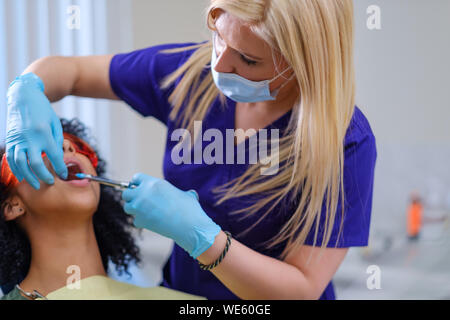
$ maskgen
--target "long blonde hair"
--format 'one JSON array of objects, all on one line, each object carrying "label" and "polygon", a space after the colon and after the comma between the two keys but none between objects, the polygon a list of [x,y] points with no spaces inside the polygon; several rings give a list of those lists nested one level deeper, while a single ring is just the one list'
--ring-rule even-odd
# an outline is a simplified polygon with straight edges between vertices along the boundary
[{"label": "long blonde hair", "polygon": [[[213,11],[220,9],[250,24],[252,31],[268,43],[272,49],[281,53],[286,61],[294,70],[301,95],[293,107],[286,133],[279,141],[279,173],[269,178],[261,176],[259,164],[251,165],[243,175],[214,190],[222,195],[216,204],[218,205],[231,198],[260,194],[266,195],[247,208],[240,209],[234,212],[252,214],[273,201],[272,205],[259,220],[263,219],[289,194],[290,200],[299,202],[295,211],[280,231],[268,244],[269,248],[285,241],[288,241],[280,257],[286,257],[290,252],[303,244],[315,221],[314,245],[316,244],[323,203],[326,198],[324,236],[321,246],[326,247],[330,239],[337,212],[338,201],[340,192],[342,209],[341,232],[345,205],[343,177],[344,153],[344,139],[354,111],[355,83],[353,52],[353,0],[212,0],[207,12],[207,22],[210,29],[214,26]],[[208,42],[181,50],[196,49],[189,59],[178,69],[164,80],[162,86],[167,87],[180,77],[180,81],[168,99],[174,105],[169,118],[177,120],[182,127],[192,130],[194,121],[203,119],[209,107],[218,96],[224,98],[215,85],[210,72],[202,78],[203,69],[210,67],[212,44]],[[187,105],[180,119],[176,117],[185,100]]]}]

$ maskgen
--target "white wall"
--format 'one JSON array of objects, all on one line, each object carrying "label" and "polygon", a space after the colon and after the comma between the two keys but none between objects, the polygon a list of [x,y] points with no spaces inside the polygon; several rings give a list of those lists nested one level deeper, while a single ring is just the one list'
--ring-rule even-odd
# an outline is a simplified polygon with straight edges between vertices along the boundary
[{"label": "white wall", "polygon": [[[419,0],[356,0],[355,5],[356,39],[357,102],[369,120],[377,140],[378,154],[375,182],[373,213],[373,230],[381,229],[404,234],[405,226],[405,209],[410,191],[417,188],[429,202],[442,205],[450,191],[450,128],[449,124],[450,114],[450,2],[446,0],[423,1]],[[372,31],[365,27],[367,17],[366,8],[374,4],[381,8],[382,20],[382,30]]]},{"label": "white wall", "polygon": [[[131,27],[133,31],[130,35],[134,50],[164,43],[179,42],[199,42],[207,39],[208,35],[206,31],[203,12],[207,5],[208,0],[185,1],[179,0],[162,1],[132,0],[132,7],[133,14]],[[118,178],[129,179],[136,171],[143,172],[158,177],[163,177],[162,170],[162,164],[166,133],[165,126],[153,118],[144,118],[123,108],[118,108],[113,115],[113,119],[117,124],[117,131],[113,133],[119,146],[116,150],[111,160],[111,166],[114,176]]]}]

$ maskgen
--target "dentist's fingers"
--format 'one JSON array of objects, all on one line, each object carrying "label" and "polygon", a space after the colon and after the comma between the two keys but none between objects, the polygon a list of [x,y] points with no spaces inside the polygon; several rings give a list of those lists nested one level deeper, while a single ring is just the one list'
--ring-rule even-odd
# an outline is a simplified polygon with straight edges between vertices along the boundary
[{"label": "dentist's fingers", "polygon": [[135,201],[130,201],[132,202],[126,202],[124,205],[124,211],[128,214],[136,216],[139,212],[138,213],[138,209],[135,203]]},{"label": "dentist's fingers", "polygon": [[17,179],[20,183],[23,179],[23,176],[21,175],[19,170],[16,165],[15,160],[15,146],[14,146],[7,150],[6,155],[6,159],[10,169],[13,174]]},{"label": "dentist's fingers", "polygon": [[31,168],[38,178],[48,184],[54,184],[54,178],[45,165],[44,161],[43,160],[41,151],[39,149],[31,147],[32,148],[29,148],[27,153],[29,158],[30,166]]},{"label": "dentist's fingers", "polygon": [[47,156],[53,167],[56,174],[64,180],[67,179],[68,171],[68,170],[65,163],[64,162],[64,153],[62,148],[58,148],[55,142],[53,141],[49,141],[48,146],[48,147],[45,151]]},{"label": "dentist's fingers", "polygon": [[52,134],[53,139],[50,139],[47,144],[48,146],[46,152],[51,163],[54,169],[56,174],[64,180],[67,179],[68,174],[68,170],[64,162],[63,157],[64,159],[63,145],[64,139],[62,126],[60,120],[55,116],[52,120],[51,126]]},{"label": "dentist's fingers", "polygon": [[191,190],[186,191],[193,196],[198,200],[199,200],[199,196],[197,192],[195,190],[191,189]]},{"label": "dentist's fingers", "polygon": [[122,193],[122,198],[126,203],[130,202],[134,199],[135,199],[138,194],[136,189],[130,188],[126,188]]},{"label": "dentist's fingers", "polygon": [[143,182],[146,181],[147,183],[151,182],[155,182],[160,179],[148,175],[143,173],[138,173],[134,175],[131,181],[131,183],[132,183],[138,186]]},{"label": "dentist's fingers", "polygon": [[51,125],[51,129],[53,138],[56,143],[56,146],[61,149],[63,148],[64,137],[63,134],[63,129],[60,120],[56,116],[52,118]]},{"label": "dentist's fingers", "polygon": [[15,151],[15,158],[16,164],[18,168],[23,175],[25,179],[34,189],[39,190],[40,186],[40,184],[38,180],[28,165],[27,155],[26,150],[16,146]]}]

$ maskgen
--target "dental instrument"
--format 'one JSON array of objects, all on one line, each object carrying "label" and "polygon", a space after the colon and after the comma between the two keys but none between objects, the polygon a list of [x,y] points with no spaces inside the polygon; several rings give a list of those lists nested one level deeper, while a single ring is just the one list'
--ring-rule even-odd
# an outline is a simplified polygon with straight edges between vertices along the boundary
[{"label": "dental instrument", "polygon": [[[113,187],[122,189],[133,188],[137,187],[137,185],[129,182],[124,182],[116,181],[109,179],[82,173],[78,173],[74,175],[80,179],[87,179],[98,182],[105,185]],[[187,191],[192,193],[196,196],[197,200],[199,200],[199,196],[197,192],[192,189]]]},{"label": "dental instrument", "polygon": [[80,179],[87,179],[98,182],[105,185],[117,188],[124,189],[130,188],[134,188],[137,186],[136,185],[129,182],[114,181],[114,180],[109,179],[82,173],[78,173],[74,175]]}]

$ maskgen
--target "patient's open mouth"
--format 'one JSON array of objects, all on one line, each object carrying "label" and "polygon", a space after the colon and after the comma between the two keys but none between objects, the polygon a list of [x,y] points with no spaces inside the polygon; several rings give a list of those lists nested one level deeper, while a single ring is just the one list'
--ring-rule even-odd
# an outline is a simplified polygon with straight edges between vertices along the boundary
[{"label": "patient's open mouth", "polygon": [[82,164],[77,159],[73,158],[68,158],[68,157],[64,159],[64,161],[68,171],[68,176],[66,180],[63,181],[65,181],[67,186],[71,186],[79,188],[84,188],[90,185],[90,180],[88,179],[80,179],[75,175],[78,173],[85,173],[85,169]]},{"label": "patient's open mouth", "polygon": [[83,173],[81,169],[78,164],[74,163],[68,163],[66,164],[68,171],[68,176],[66,180],[66,181],[79,180],[76,176],[77,173]]}]

